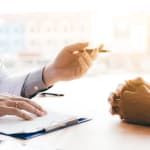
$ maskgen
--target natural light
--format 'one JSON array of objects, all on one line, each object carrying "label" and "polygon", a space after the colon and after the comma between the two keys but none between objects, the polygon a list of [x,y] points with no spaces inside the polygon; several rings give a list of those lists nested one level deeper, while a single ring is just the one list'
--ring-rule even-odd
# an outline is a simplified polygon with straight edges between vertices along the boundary
[{"label": "natural light", "polygon": [[113,72],[122,73],[126,72],[141,73],[149,73],[150,69],[148,67],[150,52],[150,46],[149,42],[150,36],[150,11],[148,6],[148,0],[125,0],[121,1],[117,0],[112,1],[108,0],[103,1],[99,0],[41,0],[6,0],[0,4],[0,51],[6,66],[12,70],[21,68],[24,65],[26,69],[32,66],[40,66],[52,61],[56,55],[64,46],[77,42],[86,41],[90,41],[90,47],[95,47],[102,43],[104,44],[106,49],[111,49],[111,53],[99,56],[93,68],[88,75],[91,76],[101,73],[115,73]]}]

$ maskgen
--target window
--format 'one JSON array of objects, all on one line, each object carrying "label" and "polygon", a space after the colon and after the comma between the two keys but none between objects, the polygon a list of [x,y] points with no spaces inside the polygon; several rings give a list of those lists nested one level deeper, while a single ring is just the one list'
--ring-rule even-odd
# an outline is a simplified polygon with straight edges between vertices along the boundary
[{"label": "window", "polygon": [[[1,55],[10,54],[10,58],[13,55],[17,56],[21,53],[34,53],[40,55],[38,59],[42,62],[48,61],[53,58],[52,56],[57,53],[66,45],[76,42],[89,40],[94,48],[101,43],[104,43],[106,49],[112,50],[111,54],[100,55],[97,59],[95,66],[97,70],[94,68],[92,75],[100,72],[103,73],[128,72],[128,71],[141,73],[142,72],[150,72],[149,65],[142,65],[148,63],[150,60],[150,11],[145,0],[141,1],[142,6],[135,0],[132,1],[134,5],[131,10],[128,6],[132,3],[129,0],[123,1],[116,0],[117,4],[113,8],[111,0],[104,1],[92,0],[88,0],[85,6],[85,1],[81,0],[80,1],[70,0],[71,1],[62,0],[61,5],[56,5],[54,1],[45,1],[39,0],[38,5],[30,5],[30,10],[29,7],[30,2],[23,0],[24,6],[18,4],[14,9],[9,10],[5,8],[5,13],[0,13],[0,49]],[[47,53],[51,57],[48,59]],[[14,67],[18,68],[17,63]],[[140,10],[144,8],[144,12]],[[101,8],[98,6],[104,6]]]}]

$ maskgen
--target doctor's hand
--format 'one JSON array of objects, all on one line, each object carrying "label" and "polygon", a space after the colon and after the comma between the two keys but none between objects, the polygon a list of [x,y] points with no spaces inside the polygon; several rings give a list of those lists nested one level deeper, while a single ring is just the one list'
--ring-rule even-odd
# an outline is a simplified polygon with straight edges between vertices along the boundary
[{"label": "doctor's hand", "polygon": [[32,113],[38,116],[42,116],[46,114],[46,111],[42,110],[44,109],[36,103],[26,98],[14,96],[15,95],[0,95],[0,116],[10,115],[14,115],[24,119],[27,120],[32,120],[31,113]]},{"label": "doctor's hand", "polygon": [[[46,66],[43,73],[43,79],[47,87],[48,86],[52,85],[55,83],[59,81],[67,81],[79,78],[85,74],[91,66],[97,55],[98,51],[97,49],[92,50],[94,51],[89,52],[84,49],[88,46],[88,43],[86,42],[84,43],[79,43],[67,46],[63,48],[63,49],[56,58],[53,63],[54,64],[48,65]],[[101,48],[103,47],[102,45]]]}]

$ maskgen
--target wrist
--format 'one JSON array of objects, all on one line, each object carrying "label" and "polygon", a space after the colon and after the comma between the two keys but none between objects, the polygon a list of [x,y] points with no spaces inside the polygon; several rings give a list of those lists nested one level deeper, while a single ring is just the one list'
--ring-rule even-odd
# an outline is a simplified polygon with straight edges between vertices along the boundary
[{"label": "wrist", "polygon": [[53,66],[54,65],[48,65],[44,67],[43,72],[43,81],[47,88],[48,87],[53,85],[57,82],[60,81],[58,75],[57,71],[56,70]]}]

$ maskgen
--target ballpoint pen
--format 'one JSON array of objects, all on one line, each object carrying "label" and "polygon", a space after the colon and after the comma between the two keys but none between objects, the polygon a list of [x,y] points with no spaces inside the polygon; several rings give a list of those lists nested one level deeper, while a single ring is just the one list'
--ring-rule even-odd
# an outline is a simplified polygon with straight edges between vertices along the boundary
[{"label": "ballpoint pen", "polygon": [[44,93],[40,93],[40,96],[44,96],[42,97],[47,96],[64,96],[64,94],[56,93],[42,92]]},{"label": "ballpoint pen", "polygon": [[111,52],[111,50],[109,50],[98,48],[95,48],[91,49],[87,49],[74,51],[73,54],[78,54],[80,52],[85,52],[83,51],[91,52],[92,52],[92,51],[97,49],[99,53],[104,53]]},{"label": "ballpoint pen", "polygon": [[84,49],[87,51],[92,51],[98,49],[98,52],[101,53],[112,52],[109,50],[97,48],[93,48],[95,49]]}]

